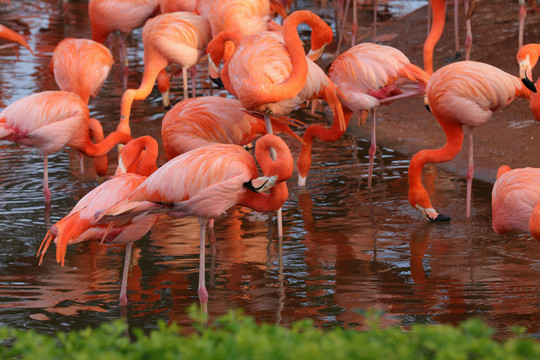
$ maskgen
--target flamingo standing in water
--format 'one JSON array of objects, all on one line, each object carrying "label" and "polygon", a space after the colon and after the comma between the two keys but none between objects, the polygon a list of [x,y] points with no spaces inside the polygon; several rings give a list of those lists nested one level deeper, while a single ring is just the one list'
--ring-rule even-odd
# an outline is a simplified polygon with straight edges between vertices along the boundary
[{"label": "flamingo standing in water", "polygon": [[[239,145],[219,144],[201,147],[180,155],[169,161],[152,174],[138,187],[117,204],[96,215],[98,222],[118,222],[125,224],[140,220],[143,216],[165,213],[175,217],[198,216],[200,224],[200,259],[198,293],[201,303],[206,310],[208,298],[205,282],[205,248],[206,226],[208,220],[220,217],[231,207],[235,205],[247,206],[257,211],[277,211],[289,196],[285,181],[292,175],[294,165],[290,150],[280,137],[268,134],[256,141],[255,156],[264,174],[263,178],[258,176],[255,161],[251,155]],[[274,162],[269,155],[270,148],[275,149],[277,157]],[[269,193],[263,193],[269,189]]]},{"label": "flamingo standing in water", "polygon": [[[113,178],[103,183],[85,195],[65,217],[52,226],[46,235],[38,251],[40,258],[40,266],[47,250],[53,240],[56,245],[56,260],[64,266],[67,246],[85,241],[96,240],[109,244],[126,244],[126,249],[120,296],[120,305],[127,305],[127,280],[132,247],[133,242],[146,234],[158,219],[160,215],[148,216],[124,225],[118,224],[112,224],[108,225],[96,223],[94,216],[96,212],[109,208],[126,197],[132,191],[136,188],[152,173],[157,169],[156,163],[158,152],[158,144],[151,136],[143,136],[129,142],[122,148],[119,158],[119,166],[117,172]],[[129,168],[135,164],[134,173]],[[140,154],[143,153],[142,158],[138,161]]]},{"label": "flamingo standing in water", "polygon": [[20,99],[11,104],[0,113],[0,138],[16,142],[23,145],[37,147],[44,156],[44,194],[46,201],[50,203],[51,195],[48,184],[47,159],[48,154],[55,153],[68,146],[90,157],[99,157],[104,155],[119,143],[124,144],[131,140],[131,136],[118,132],[111,133],[101,142],[94,144],[89,137],[89,111],[87,106],[81,98],[75,93],[63,91],[47,91],[28,96]]},{"label": "flamingo standing in water", "polygon": [[[201,60],[210,37],[210,27],[205,17],[189,12],[176,12],[157,16],[147,21],[143,29],[144,59],[144,72],[142,81],[138,89],[129,89],[124,92],[121,102],[121,119],[117,130],[130,134],[129,119],[133,100],[141,100],[146,98],[151,92],[160,72],[164,73],[166,66],[170,63],[181,64],[184,89],[183,97],[188,99],[187,70],[195,65]],[[168,93],[163,93],[164,106],[169,106]],[[193,72],[192,77],[192,86],[193,96],[195,96],[195,80]]]},{"label": "flamingo standing in water", "polygon": [[506,165],[500,167],[497,173],[497,178],[492,191],[492,224],[494,231],[498,234],[503,234],[513,230],[517,230],[530,233],[536,240],[540,241],[540,169],[536,168],[520,168],[512,169]]},{"label": "flamingo standing in water", "polygon": [[518,78],[488,64],[470,61],[462,61],[445,66],[434,73],[427,84],[426,93],[430,109],[442,128],[446,136],[446,144],[438,149],[422,150],[413,156],[409,166],[409,201],[412,206],[420,211],[425,218],[430,221],[449,220],[449,218],[438,213],[433,207],[430,201],[429,196],[422,184],[421,173],[425,164],[446,162],[452,160],[462,148],[463,140],[463,126],[467,126],[469,130],[469,151],[467,177],[466,216],[470,218],[471,187],[474,172],[473,161],[473,134],[472,129],[487,122],[495,110],[509,104],[517,97],[530,98],[530,92],[521,82]]},{"label": "flamingo standing in water", "polygon": [[143,26],[148,19],[158,13],[159,9],[159,0],[90,0],[88,6],[88,11],[91,25],[92,35],[92,40],[100,43],[104,43],[111,33],[119,32],[120,63],[123,67],[123,72],[124,88],[127,88],[127,71],[128,61],[124,36],[129,34],[135,29]]},{"label": "flamingo standing in water", "polygon": [[[32,54],[33,55],[34,55],[33,51],[27,43],[25,38],[21,35],[14,31],[6,27],[7,26],[0,25],[0,39],[2,39],[16,43],[21,45],[28,49]],[[4,45],[0,46],[0,49],[14,46],[14,44],[6,44],[8,45]]]},{"label": "flamingo standing in water", "polygon": [[369,166],[367,187],[371,188],[374,157],[376,150],[376,110],[382,103],[409,96],[423,94],[428,80],[429,76],[424,70],[412,64],[402,52],[392,47],[370,43],[362,43],[351,48],[339,56],[332,64],[329,71],[330,78],[339,90],[340,97],[347,124],[353,113],[362,112],[360,123],[364,123],[367,117],[368,110],[372,111],[371,145],[369,149]]},{"label": "flamingo standing in water", "polygon": [[[233,31],[225,31],[212,39],[207,50],[209,57],[211,75],[217,74],[217,67],[223,57],[225,41],[235,42],[235,49],[230,59],[226,60],[221,73],[223,83],[229,92],[235,95],[247,110],[264,113],[268,132],[272,133],[269,115],[280,116],[288,114],[307,100],[324,99],[333,110],[334,120],[331,129],[324,129],[314,135],[325,141],[335,141],[341,137],[346,129],[342,108],[336,93],[337,89],[321,68],[311,60],[317,58],[331,41],[333,36],[331,28],[315,14],[309,11],[295,11],[283,22],[283,36],[274,32],[263,32],[243,38]],[[304,141],[298,163],[299,176],[298,185],[305,185],[306,179],[311,163],[312,135],[304,136]],[[312,50],[307,59],[296,28],[302,23],[309,25],[312,29]],[[265,54],[264,58],[259,54]]]}]

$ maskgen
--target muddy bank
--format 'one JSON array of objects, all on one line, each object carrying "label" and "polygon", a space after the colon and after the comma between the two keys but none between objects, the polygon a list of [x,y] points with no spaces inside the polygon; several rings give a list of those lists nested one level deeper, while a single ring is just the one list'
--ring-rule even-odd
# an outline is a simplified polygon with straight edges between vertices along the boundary
[{"label": "muddy bank", "polygon": [[[486,124],[474,130],[474,148],[475,178],[494,183],[497,169],[500,165],[507,164],[513,167],[540,167],[540,160],[538,154],[540,135],[540,124],[535,122],[525,99],[517,99],[504,109],[497,110]],[[471,60],[488,63],[517,76],[518,68],[515,58],[518,46],[518,1],[492,0],[488,2],[481,2],[472,18],[473,40]],[[377,120],[377,141],[379,145],[394,149],[411,157],[418,151],[425,148],[437,148],[445,144],[445,137],[433,115],[424,108],[422,98],[417,97],[403,100],[379,108]],[[378,29],[378,42],[398,48],[408,56],[412,63],[423,66],[422,53],[422,46],[427,33],[427,7],[423,7],[401,19],[385,22]],[[444,33],[435,50],[434,59],[435,70],[456,59],[453,11],[453,5],[449,5]],[[468,152],[467,132],[466,131],[463,149],[453,161],[438,165],[448,170],[465,176]],[[527,12],[524,44],[540,39],[540,28],[536,25],[540,19],[540,13]],[[363,126],[359,126],[352,120],[348,131],[366,139],[370,139],[371,119]],[[459,31],[462,56],[457,59],[464,60],[465,21],[463,16],[460,20]],[[350,43],[350,39],[345,39],[344,44]],[[364,41],[369,41],[366,35]]]}]

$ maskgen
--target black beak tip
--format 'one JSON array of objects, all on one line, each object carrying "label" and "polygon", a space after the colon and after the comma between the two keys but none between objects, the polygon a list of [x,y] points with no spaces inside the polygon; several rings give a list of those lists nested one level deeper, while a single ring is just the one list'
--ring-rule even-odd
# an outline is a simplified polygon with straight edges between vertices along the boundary
[{"label": "black beak tip", "polygon": [[431,110],[429,105],[427,104],[425,104],[425,108],[431,113]]},{"label": "black beak tip", "polygon": [[224,85],[221,79],[221,78],[217,77],[219,78],[214,78],[210,77],[210,78],[220,89],[224,89]]},{"label": "black beak tip", "polygon": [[522,83],[530,90],[535,93],[537,93],[537,90],[535,85],[531,80],[526,77],[525,76],[522,80]]},{"label": "black beak tip", "polygon": [[431,221],[436,222],[441,222],[450,221],[451,219],[450,217],[442,215],[443,214],[438,214],[437,218],[436,218]]}]

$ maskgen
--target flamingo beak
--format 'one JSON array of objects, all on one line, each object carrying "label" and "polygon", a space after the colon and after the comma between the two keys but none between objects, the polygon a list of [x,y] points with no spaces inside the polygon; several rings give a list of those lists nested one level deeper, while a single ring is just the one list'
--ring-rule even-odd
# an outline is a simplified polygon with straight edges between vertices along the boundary
[{"label": "flamingo beak", "polygon": [[431,112],[431,111],[427,97],[427,95],[424,95],[424,105],[426,109],[430,112]]},{"label": "flamingo beak", "polygon": [[[244,185],[247,189],[257,193],[261,193],[266,191],[275,186],[278,178],[277,174],[269,177],[264,176],[253,179],[246,183],[244,183]],[[262,184],[258,186],[257,187],[258,184]]]},{"label": "flamingo beak", "polygon": [[427,220],[431,222],[440,222],[447,221],[451,220],[451,218],[438,213],[432,208],[424,208],[421,206],[417,204],[416,207]]},{"label": "flamingo beak", "polygon": [[531,79],[532,77],[532,73],[531,66],[528,54],[525,59],[519,62],[519,67],[520,77],[522,81],[522,82],[527,88],[535,93],[537,92],[536,86],[535,85]]}]

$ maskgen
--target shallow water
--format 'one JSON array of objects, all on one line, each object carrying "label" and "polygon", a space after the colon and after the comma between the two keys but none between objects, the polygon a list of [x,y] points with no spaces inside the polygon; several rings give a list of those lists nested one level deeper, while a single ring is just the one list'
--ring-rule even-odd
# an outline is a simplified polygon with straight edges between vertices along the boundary
[{"label": "shallow water", "polygon": [[[539,338],[540,274],[540,245],[529,236],[517,234],[498,236],[491,229],[490,184],[474,182],[472,220],[465,219],[465,179],[434,167],[424,168],[424,181],[438,210],[453,217],[450,223],[429,224],[407,203],[407,177],[408,157],[387,148],[378,148],[372,191],[366,190],[369,140],[356,139],[356,148],[348,135],[333,144],[316,143],[313,152],[313,164],[305,190],[296,187],[296,173],[289,182],[290,199],[283,205],[285,238],[278,239],[274,214],[262,214],[237,206],[215,223],[215,246],[207,245],[207,284],[210,298],[208,308],[212,319],[232,308],[241,308],[258,320],[286,324],[308,317],[321,327],[335,326],[362,329],[366,309],[374,308],[383,312],[383,323],[405,326],[415,323],[456,323],[471,317],[480,317],[506,337],[509,325],[523,325],[531,336]],[[47,209],[42,194],[42,157],[33,149],[0,142],[0,324],[49,332],[94,326],[124,316],[132,327],[155,328],[158,320],[189,325],[186,308],[197,301],[199,225],[195,218],[180,219],[162,218],[147,236],[135,243],[128,288],[129,306],[125,310],[117,305],[125,250],[120,246],[101,246],[95,242],[70,246],[64,268],[55,262],[54,249],[50,249],[40,267],[35,254],[49,226],[66,215],[82,196],[98,185],[90,160],[85,160],[85,171],[82,175],[77,154],[69,150],[49,156],[49,180],[53,201]],[[65,19],[57,2],[13,2],[13,7],[0,6],[0,22],[27,35],[36,57],[21,48],[19,62],[11,50],[0,50],[1,108],[26,95],[56,87],[48,68],[54,45],[64,37],[91,37],[85,2],[73,2]],[[90,103],[91,115],[102,121],[106,132],[113,131],[119,118],[119,100],[122,94],[120,68],[116,64],[100,95]],[[157,90],[147,100],[134,102],[132,113],[133,136],[148,134],[158,138],[164,110]],[[137,87],[142,73],[142,45],[134,46],[140,39],[140,29],[131,38],[129,87]],[[326,121],[321,111],[311,116],[307,110],[293,114],[305,122]],[[210,84],[206,79],[198,81],[198,95],[209,95]],[[181,79],[176,79],[173,103],[181,100]],[[299,150],[299,144],[287,138],[295,157]],[[115,165],[113,152],[108,175],[112,175]],[[159,163],[166,161],[162,151]]]}]

